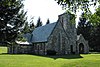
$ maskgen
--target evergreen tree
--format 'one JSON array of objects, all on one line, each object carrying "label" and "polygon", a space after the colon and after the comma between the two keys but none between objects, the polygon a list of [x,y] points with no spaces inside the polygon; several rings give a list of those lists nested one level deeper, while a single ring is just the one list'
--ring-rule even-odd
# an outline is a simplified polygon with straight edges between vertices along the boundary
[{"label": "evergreen tree", "polygon": [[15,41],[16,38],[18,34],[18,30],[19,32],[22,28],[27,19],[25,16],[26,15],[26,11],[25,13],[23,9],[24,4],[23,6],[23,1],[21,0],[1,0],[0,3],[0,40],[3,41],[7,41],[12,42],[10,41]]},{"label": "evergreen tree", "polygon": [[86,40],[89,40],[90,39],[90,35],[92,26],[91,23],[88,22],[84,16],[84,13],[82,13],[80,20],[78,23],[77,32],[78,36],[80,34],[82,34]]},{"label": "evergreen tree", "polygon": [[35,28],[35,26],[33,22],[31,25],[30,23],[30,32],[34,32],[33,31]]},{"label": "evergreen tree", "polygon": [[95,27],[95,25],[93,28],[91,34],[91,36],[89,44],[93,51],[99,51],[100,53],[100,23],[99,25]]},{"label": "evergreen tree", "polygon": [[20,41],[24,42],[28,40],[24,37],[24,33],[23,32],[19,32],[16,38],[16,41]]},{"label": "evergreen tree", "polygon": [[50,22],[50,20],[48,18],[46,24],[49,24]]},{"label": "evergreen tree", "polygon": [[92,15],[90,19],[89,19],[92,24],[94,25],[92,29],[90,41],[90,45],[93,50],[98,51],[100,52],[100,6],[99,6],[94,14]]},{"label": "evergreen tree", "polygon": [[33,18],[34,20],[33,16],[28,23],[27,21],[25,24],[22,32],[25,34],[28,33],[32,33],[32,32],[35,28],[35,26],[33,22]]},{"label": "evergreen tree", "polygon": [[34,17],[31,17],[30,22],[30,32],[34,32],[33,31],[35,28],[34,22],[33,21]]},{"label": "evergreen tree", "polygon": [[36,28],[42,26],[42,22],[40,16],[37,21]]},{"label": "evergreen tree", "polygon": [[78,28],[77,31],[79,35],[80,33],[84,35],[82,36],[84,36],[86,40],[88,40],[89,45],[90,49],[91,50],[96,51],[100,51],[100,40],[99,42],[100,38],[100,8],[98,8],[96,12],[92,15],[90,16],[92,17],[90,17],[88,22],[84,22],[87,20],[83,20],[81,17],[79,24],[78,23]]},{"label": "evergreen tree", "polygon": [[30,28],[28,22],[26,22],[22,32],[25,34],[30,32]]}]

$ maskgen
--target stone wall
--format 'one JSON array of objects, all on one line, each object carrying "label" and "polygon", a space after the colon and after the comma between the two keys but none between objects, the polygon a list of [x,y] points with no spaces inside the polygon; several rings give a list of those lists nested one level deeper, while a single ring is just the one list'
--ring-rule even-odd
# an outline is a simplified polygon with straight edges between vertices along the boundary
[{"label": "stone wall", "polygon": [[[77,35],[75,25],[75,23],[71,23],[70,20],[70,14],[66,13],[65,13],[59,16],[59,18],[60,20],[63,25],[63,27],[65,31],[69,41],[69,45],[71,46],[72,44],[73,48],[73,52],[77,53],[76,50],[76,45]],[[71,49],[68,50],[71,51]]]},{"label": "stone wall", "polygon": [[68,41],[69,41],[63,29],[62,24],[58,21],[56,26],[53,31],[48,40],[48,44],[46,45],[48,45],[46,50],[53,50],[57,52],[57,54],[64,54],[68,53],[68,50],[69,46]]},{"label": "stone wall", "polygon": [[48,41],[49,41],[48,44],[47,50],[48,49],[49,50],[53,49],[51,50],[55,50],[58,54],[68,54],[75,53],[73,54],[77,53],[77,48],[76,50],[77,44],[76,46],[77,35],[75,25],[75,23],[71,23],[69,19],[70,19],[70,15],[65,13],[61,15],[60,15],[56,26]]},{"label": "stone wall", "polygon": [[33,46],[31,45],[13,45],[11,46],[12,45],[8,46],[8,53],[11,54],[33,54],[33,49],[32,51]]},{"label": "stone wall", "polygon": [[82,35],[78,35],[80,36],[78,40],[77,41],[77,49],[79,54],[79,45],[82,44],[83,44],[84,48],[84,53],[89,53],[89,48],[88,41],[86,41]]},{"label": "stone wall", "polygon": [[71,23],[69,19],[70,19],[70,15],[66,13],[65,13],[61,15],[60,15],[58,20],[57,23],[57,24],[54,29],[50,37],[49,37],[47,45],[46,50],[53,50],[57,52],[57,54],[78,54],[79,52],[79,44],[82,43],[84,44],[84,53],[88,53],[89,52],[89,48],[87,40],[86,42],[85,40],[82,36],[77,42],[77,34],[76,30],[75,23]]},{"label": "stone wall", "polygon": [[46,42],[42,43],[34,43],[33,46],[34,46],[32,50],[34,50],[34,54],[42,55],[46,55],[46,49],[45,51],[46,46]]}]

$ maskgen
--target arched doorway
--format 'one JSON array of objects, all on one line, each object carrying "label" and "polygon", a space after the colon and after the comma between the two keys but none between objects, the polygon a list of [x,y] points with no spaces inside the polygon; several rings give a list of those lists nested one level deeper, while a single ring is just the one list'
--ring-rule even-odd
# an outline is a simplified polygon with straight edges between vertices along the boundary
[{"label": "arched doorway", "polygon": [[79,53],[82,54],[84,53],[84,47],[83,43],[80,43],[79,46]]}]

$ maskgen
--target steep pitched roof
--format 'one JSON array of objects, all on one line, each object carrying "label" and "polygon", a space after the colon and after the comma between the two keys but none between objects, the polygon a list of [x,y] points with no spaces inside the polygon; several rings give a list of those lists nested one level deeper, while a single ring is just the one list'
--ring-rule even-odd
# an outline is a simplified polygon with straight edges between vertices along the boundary
[{"label": "steep pitched roof", "polygon": [[53,30],[56,24],[56,22],[54,23],[48,24],[37,28],[32,32],[33,36],[32,35],[32,40],[30,40],[34,43],[35,42],[46,42],[48,38]]}]

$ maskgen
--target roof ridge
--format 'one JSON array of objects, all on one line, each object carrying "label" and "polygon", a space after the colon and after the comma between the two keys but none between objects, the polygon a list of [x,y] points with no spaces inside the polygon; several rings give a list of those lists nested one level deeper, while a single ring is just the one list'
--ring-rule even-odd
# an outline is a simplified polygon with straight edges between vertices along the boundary
[{"label": "roof ridge", "polygon": [[35,28],[34,30],[41,27],[46,27],[44,26],[50,25],[58,22],[54,22],[49,24],[48,24]]}]

